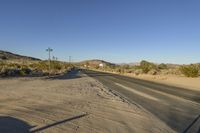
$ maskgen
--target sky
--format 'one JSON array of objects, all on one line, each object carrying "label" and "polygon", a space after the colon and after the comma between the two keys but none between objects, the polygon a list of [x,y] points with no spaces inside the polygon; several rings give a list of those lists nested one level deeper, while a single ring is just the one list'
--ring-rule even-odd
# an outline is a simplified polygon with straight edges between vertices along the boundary
[{"label": "sky", "polygon": [[121,63],[138,62],[142,60],[146,60],[158,63],[167,63],[186,64],[200,62],[200,0],[0,0],[0,49],[16,53],[35,57],[43,59],[47,59],[48,55],[45,50],[50,46],[53,50],[52,55],[57,56],[59,60],[67,61],[69,56],[72,56],[73,61],[79,61],[89,59],[99,59],[117,63]]}]

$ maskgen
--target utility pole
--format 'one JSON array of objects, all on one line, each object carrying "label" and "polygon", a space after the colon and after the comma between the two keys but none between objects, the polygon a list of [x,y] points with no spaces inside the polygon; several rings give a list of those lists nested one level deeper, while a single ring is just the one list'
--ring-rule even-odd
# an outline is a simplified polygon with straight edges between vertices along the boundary
[{"label": "utility pole", "polygon": [[56,57],[54,56],[52,58],[54,62],[56,59]]},{"label": "utility pole", "polygon": [[69,63],[71,66],[71,58],[73,57],[69,56]]},{"label": "utility pole", "polygon": [[45,50],[48,52],[49,57],[48,61],[49,59],[49,76],[50,78],[51,66],[51,54],[50,53],[54,50],[49,47],[49,48]]}]

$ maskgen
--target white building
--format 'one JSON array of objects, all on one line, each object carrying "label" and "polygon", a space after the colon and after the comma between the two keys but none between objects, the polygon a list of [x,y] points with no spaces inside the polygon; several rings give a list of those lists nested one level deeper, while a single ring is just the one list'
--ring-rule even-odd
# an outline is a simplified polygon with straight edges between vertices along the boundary
[{"label": "white building", "polygon": [[99,66],[100,67],[104,67],[104,64],[100,63]]}]

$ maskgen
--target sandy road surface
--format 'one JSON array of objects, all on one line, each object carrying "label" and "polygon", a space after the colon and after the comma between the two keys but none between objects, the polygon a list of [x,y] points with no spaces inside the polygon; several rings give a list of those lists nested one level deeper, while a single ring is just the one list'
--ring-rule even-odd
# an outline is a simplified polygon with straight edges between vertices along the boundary
[{"label": "sandy road surface", "polygon": [[174,131],[165,124],[147,112],[146,112],[135,105],[130,104],[109,92],[97,81],[83,74],[73,72],[70,76],[63,76],[53,79],[31,78],[23,78],[1,79],[0,82],[0,133],[28,133],[32,132],[51,133],[67,133],[65,132],[73,133],[77,132],[84,133],[93,133],[97,132],[102,133],[110,132],[117,133],[135,132],[137,133],[150,132],[154,133],[165,132],[173,133]]}]

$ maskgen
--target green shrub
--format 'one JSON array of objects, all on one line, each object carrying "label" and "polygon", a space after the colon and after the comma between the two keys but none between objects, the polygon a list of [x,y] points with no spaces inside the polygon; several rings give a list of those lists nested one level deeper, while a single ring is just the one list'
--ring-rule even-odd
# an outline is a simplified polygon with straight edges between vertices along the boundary
[{"label": "green shrub", "polygon": [[21,70],[20,72],[19,70],[19,75],[21,76],[25,76],[27,74],[25,72]]},{"label": "green shrub", "polygon": [[196,65],[190,64],[192,65],[182,66],[180,68],[181,73],[188,77],[198,77],[199,75],[199,69],[197,65]]},{"label": "green shrub", "polygon": [[163,63],[158,65],[158,69],[168,69],[168,66],[165,64]]},{"label": "green shrub", "polygon": [[145,60],[141,61],[140,66],[141,70],[142,68],[143,73],[148,73],[150,70],[155,69],[156,69],[156,65],[147,61],[143,61]]}]

